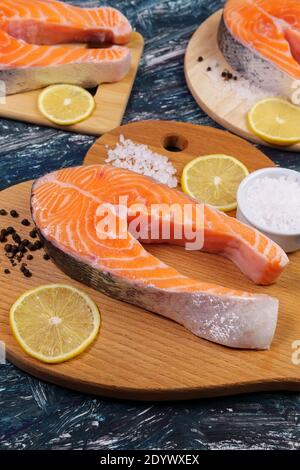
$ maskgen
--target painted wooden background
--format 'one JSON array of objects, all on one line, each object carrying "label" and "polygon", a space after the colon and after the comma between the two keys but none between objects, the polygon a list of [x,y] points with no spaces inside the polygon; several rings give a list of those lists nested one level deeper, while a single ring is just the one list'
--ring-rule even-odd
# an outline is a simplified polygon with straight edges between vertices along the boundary
[{"label": "painted wooden background", "polygon": [[[293,393],[256,394],[245,396],[166,404],[122,402],[98,399],[61,389],[41,382],[21,372],[10,364],[0,365],[0,449],[218,449],[300,449],[300,395]],[[183,71],[183,56],[189,38],[198,25],[214,11],[221,7],[223,2],[219,0],[109,0],[109,4],[121,9],[130,19],[137,30],[143,34],[146,40],[145,53],[124,121],[147,119],[173,119],[208,125],[215,125],[197,106],[186,88]],[[0,189],[24,180],[37,177],[54,169],[80,164],[87,150],[93,142],[93,138],[10,121],[0,120]],[[264,149],[267,154],[279,165],[300,170],[300,155]],[[97,6],[100,2],[93,0],[73,0],[74,5]]]}]

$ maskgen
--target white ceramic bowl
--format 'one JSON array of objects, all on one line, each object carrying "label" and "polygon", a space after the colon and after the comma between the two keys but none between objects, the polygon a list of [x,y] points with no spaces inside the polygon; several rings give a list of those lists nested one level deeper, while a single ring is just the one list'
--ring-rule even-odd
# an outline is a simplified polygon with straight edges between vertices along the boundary
[{"label": "white ceramic bowl", "polygon": [[[257,170],[243,180],[238,190],[237,197],[238,208],[237,209],[237,218],[241,221],[249,225],[254,227],[269,237],[282,247],[285,252],[289,253],[300,249],[300,233],[278,232],[268,230],[256,223],[256,221],[251,218],[247,210],[247,206],[246,189],[252,184],[254,180],[265,177],[273,178],[275,179],[284,176],[289,176],[291,175],[298,180],[300,185],[300,172],[282,168],[267,168],[265,169]],[[300,214],[298,214],[299,218]]]}]

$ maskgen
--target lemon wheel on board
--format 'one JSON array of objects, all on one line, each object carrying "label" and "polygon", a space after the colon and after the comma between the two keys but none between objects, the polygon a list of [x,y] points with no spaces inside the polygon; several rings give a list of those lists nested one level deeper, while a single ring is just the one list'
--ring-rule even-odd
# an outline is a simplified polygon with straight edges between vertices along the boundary
[{"label": "lemon wheel on board", "polygon": [[230,211],[236,209],[237,204],[236,197],[238,188],[241,182],[249,173],[245,165],[235,158],[227,155],[219,154],[211,155],[198,157],[187,164],[184,169],[182,174],[181,183],[183,191],[193,198],[210,205],[222,211]]},{"label": "lemon wheel on board", "polygon": [[43,362],[50,363],[58,363],[73,358],[84,351],[93,341],[97,336],[101,322],[100,314],[97,306],[87,294],[71,286],[63,284],[51,284],[41,286],[27,291],[19,297],[10,309],[10,323],[13,334],[22,349],[31,356]]},{"label": "lemon wheel on board", "polygon": [[73,85],[60,84],[58,85],[53,85],[46,88],[40,93],[38,100],[38,107],[40,112],[50,121],[56,124],[63,126],[73,125],[87,119],[91,116],[95,108],[95,101],[93,96],[88,91],[81,87]]},{"label": "lemon wheel on board", "polygon": [[266,142],[280,146],[288,146],[300,142],[300,107],[293,104],[283,99],[275,98],[268,98],[258,102],[253,106],[248,115],[248,120],[249,128],[258,136]]}]

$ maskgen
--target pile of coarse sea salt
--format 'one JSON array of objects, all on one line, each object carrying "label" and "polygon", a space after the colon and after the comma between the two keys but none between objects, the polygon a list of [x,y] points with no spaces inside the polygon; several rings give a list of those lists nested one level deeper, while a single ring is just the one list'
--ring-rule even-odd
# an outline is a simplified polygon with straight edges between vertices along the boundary
[{"label": "pile of coarse sea salt", "polygon": [[245,194],[247,202],[247,217],[266,230],[282,233],[288,233],[295,234],[300,233],[300,180],[292,176],[282,176],[278,178],[264,177],[255,179],[246,189]]},{"label": "pile of coarse sea salt", "polygon": [[238,73],[234,72],[236,80],[227,80],[223,78],[221,73],[222,69],[219,63],[215,60],[205,60],[205,67],[207,64],[210,70],[207,74],[215,89],[215,91],[219,99],[223,99],[227,97],[229,93],[234,94],[237,98],[241,100],[245,100],[249,105],[255,103],[260,100],[267,98],[271,94],[266,90],[262,89],[255,84],[248,80]]},{"label": "pile of coarse sea salt", "polygon": [[168,159],[167,157],[154,152],[146,145],[134,143],[131,139],[125,139],[123,135],[120,135],[119,141],[113,149],[111,149],[106,145],[108,158],[104,161],[116,167],[127,169],[153,178],[159,182],[165,184],[171,188],[175,188],[177,186],[176,169]]}]

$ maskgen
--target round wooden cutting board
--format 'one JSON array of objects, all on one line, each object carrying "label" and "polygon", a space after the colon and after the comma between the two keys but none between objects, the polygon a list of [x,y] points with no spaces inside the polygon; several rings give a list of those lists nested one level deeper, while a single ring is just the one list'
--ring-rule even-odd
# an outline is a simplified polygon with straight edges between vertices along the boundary
[{"label": "round wooden cutting board", "polygon": [[[239,93],[238,87],[234,93],[221,78],[217,80],[213,79],[215,73],[219,75],[226,69],[234,73],[233,69],[229,65],[223,56],[218,46],[217,39],[218,29],[222,14],[222,10],[219,10],[201,24],[192,37],[186,50],[185,59],[185,75],[188,87],[194,98],[198,104],[211,118],[224,127],[232,132],[253,142],[269,146],[271,145],[263,141],[253,133],[250,130],[247,124],[247,113],[255,102],[250,102],[245,98],[245,94]],[[300,151],[300,143],[283,149],[294,152]],[[205,59],[199,63],[198,57]],[[207,71],[207,67],[211,67],[213,71]],[[218,64],[217,73],[214,64]],[[239,86],[238,82],[235,82],[235,86]]]},{"label": "round wooden cutting board", "polygon": [[[300,367],[297,363],[297,352],[292,349],[300,338],[299,294],[300,270],[300,252],[290,255],[291,263],[275,285],[266,287],[256,286],[238,271],[236,267],[227,260],[217,256],[164,245],[148,246],[149,251],[187,275],[209,282],[215,282],[234,288],[272,295],[279,298],[280,304],[279,321],[271,351],[233,350],[198,338],[176,323],[134,306],[110,298],[67,277],[50,261],[44,261],[42,252],[33,252],[34,260],[27,263],[34,276],[28,279],[23,276],[18,267],[11,268],[11,274],[4,274],[4,269],[10,265],[4,255],[3,244],[0,244],[0,291],[1,299],[0,322],[0,338],[6,345],[8,359],[25,371],[41,379],[81,391],[106,396],[144,400],[171,400],[222,395],[261,390],[300,390]],[[56,365],[46,365],[27,356],[19,347],[12,335],[8,322],[9,308],[21,293],[32,287],[53,282],[63,282],[71,284],[84,290],[96,301],[101,311],[103,324],[99,336],[86,352],[71,361]],[[133,123],[117,129],[99,139],[88,153],[84,164],[103,163],[107,155],[107,146],[114,146],[121,134],[138,142],[147,144],[154,150],[168,156],[177,168],[179,177],[185,163],[197,156],[209,153],[227,153],[240,159],[252,170],[273,165],[269,159],[248,143],[226,132],[206,127],[172,122],[149,121]],[[12,224],[24,235],[28,236],[31,227],[24,227],[19,221],[24,217],[30,218],[30,198],[31,182],[26,182],[0,192],[0,208],[17,210],[21,215],[17,220],[7,216],[0,216],[1,228]]]}]

